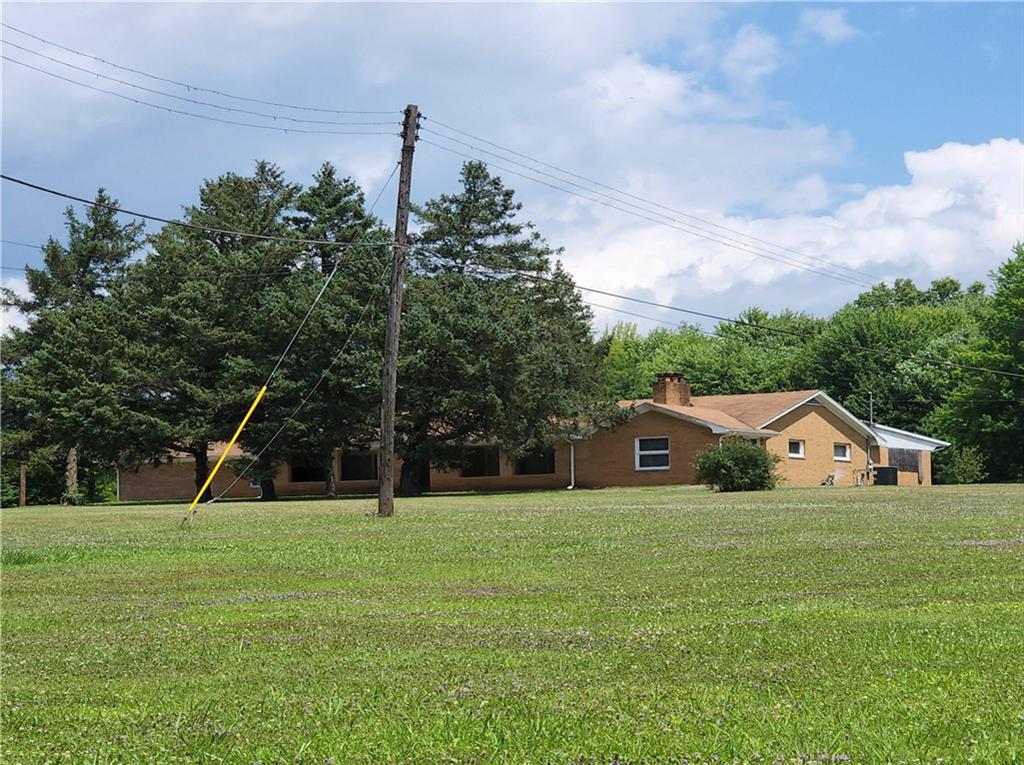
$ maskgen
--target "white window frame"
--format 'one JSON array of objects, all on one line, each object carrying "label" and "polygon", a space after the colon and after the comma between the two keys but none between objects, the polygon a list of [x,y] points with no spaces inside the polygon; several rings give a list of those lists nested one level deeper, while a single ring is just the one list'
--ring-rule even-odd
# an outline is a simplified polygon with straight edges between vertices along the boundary
[{"label": "white window frame", "polygon": [[[671,459],[670,454],[671,442],[669,436],[643,436],[634,438],[634,467],[636,472],[661,471],[667,471],[671,469]],[[662,466],[640,466],[640,455],[666,455],[669,459],[669,464]],[[641,452],[640,447],[640,441],[650,439],[664,439],[667,443],[668,448],[661,450],[645,450]]]},{"label": "white window frame", "polygon": [[[833,451],[834,461],[841,462],[852,462],[852,448],[850,443],[844,442],[835,442],[833,446]],[[836,456],[836,447],[845,447],[845,457]]]},{"label": "white window frame", "polygon": [[[805,440],[801,439],[788,439],[787,449],[788,457],[791,459],[806,459],[806,453]],[[791,452],[791,446],[794,442],[799,444],[799,453],[795,454]]]}]

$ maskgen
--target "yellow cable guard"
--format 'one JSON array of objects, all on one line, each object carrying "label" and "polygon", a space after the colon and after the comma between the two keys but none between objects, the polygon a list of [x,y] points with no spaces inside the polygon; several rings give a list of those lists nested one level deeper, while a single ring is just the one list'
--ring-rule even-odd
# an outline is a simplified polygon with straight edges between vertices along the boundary
[{"label": "yellow cable guard", "polygon": [[199,502],[201,497],[211,484],[230,450],[238,439],[242,431],[267,391],[267,387],[265,384],[259,391],[241,422],[212,470],[189,507],[188,513],[191,514]]}]

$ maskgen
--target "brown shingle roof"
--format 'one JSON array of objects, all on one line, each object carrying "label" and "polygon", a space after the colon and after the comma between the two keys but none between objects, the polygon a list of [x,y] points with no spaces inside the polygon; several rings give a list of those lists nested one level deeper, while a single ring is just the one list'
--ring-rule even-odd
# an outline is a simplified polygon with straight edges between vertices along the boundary
[{"label": "brown shingle roof", "polygon": [[759,427],[776,416],[820,392],[819,390],[803,390],[768,393],[739,394],[714,396],[696,396],[691,399],[694,406],[705,407],[722,411],[741,421],[750,427]]},{"label": "brown shingle roof", "polygon": [[654,404],[653,399],[643,399],[620,401],[619,405],[625,408],[646,404],[716,425],[735,430],[746,430],[757,429],[776,416],[820,392],[816,390],[804,390],[772,393],[740,394],[716,396],[693,396],[689,406],[679,406],[664,404]]}]

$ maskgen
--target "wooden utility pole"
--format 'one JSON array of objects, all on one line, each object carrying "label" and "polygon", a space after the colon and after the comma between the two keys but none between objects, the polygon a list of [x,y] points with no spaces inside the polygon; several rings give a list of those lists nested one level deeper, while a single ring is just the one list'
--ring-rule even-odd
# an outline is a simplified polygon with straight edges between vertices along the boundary
[{"label": "wooden utility pole", "polygon": [[27,467],[25,462],[21,462],[19,466],[19,506],[27,506]]},{"label": "wooden utility pole", "polygon": [[394,442],[398,349],[400,330],[411,182],[412,165],[419,115],[418,106],[410,104],[406,107],[402,135],[403,139],[396,214],[394,249],[386,327],[382,382],[381,424],[378,475],[378,515],[385,517],[392,516],[394,512]]}]

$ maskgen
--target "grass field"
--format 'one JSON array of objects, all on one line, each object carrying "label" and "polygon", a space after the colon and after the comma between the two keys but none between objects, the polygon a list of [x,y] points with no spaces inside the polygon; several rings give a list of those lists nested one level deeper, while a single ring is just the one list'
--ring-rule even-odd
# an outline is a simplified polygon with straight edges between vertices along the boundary
[{"label": "grass field", "polygon": [[819,489],[725,496],[687,489],[441,496],[401,502],[393,520],[370,517],[371,499],[218,504],[180,531],[181,506],[5,509],[3,513],[3,762],[422,763],[471,762],[592,763],[692,762],[1024,763],[1024,486]]}]

